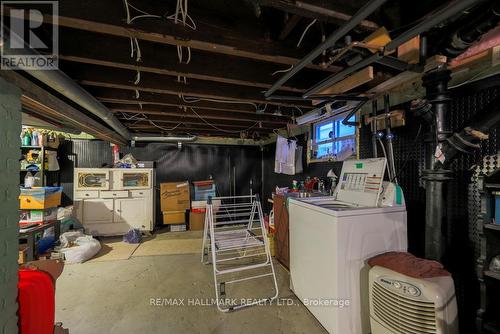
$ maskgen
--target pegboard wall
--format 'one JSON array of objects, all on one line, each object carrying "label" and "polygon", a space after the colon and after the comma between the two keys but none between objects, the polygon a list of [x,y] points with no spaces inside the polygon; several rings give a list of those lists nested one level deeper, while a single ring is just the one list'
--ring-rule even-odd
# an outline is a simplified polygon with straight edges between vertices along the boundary
[{"label": "pegboard wall", "polygon": [[[480,201],[476,181],[479,174],[489,172],[500,166],[499,149],[499,135],[500,127],[491,130],[489,139],[482,142],[480,148],[470,155],[461,154],[451,167],[454,173],[454,179],[449,182],[447,198],[448,222],[446,232],[447,238],[445,266],[452,272],[455,281],[462,333],[475,333],[474,320],[479,298],[479,288],[475,272],[475,266],[479,251],[479,237],[477,225]],[[424,237],[425,225],[425,190],[420,179],[425,163],[425,153],[423,135],[426,130],[425,124],[407,113],[407,126],[393,130],[396,136],[393,143],[395,163],[400,184],[403,188],[408,210],[408,229],[409,251],[419,256],[424,256],[425,241]],[[460,130],[477,114],[485,111],[485,107],[500,96],[500,86],[484,87],[476,84],[473,89],[465,87],[458,91],[451,91],[452,99],[449,112],[452,129],[456,131]],[[369,127],[364,126],[360,132],[360,158],[372,157],[371,133]]]}]

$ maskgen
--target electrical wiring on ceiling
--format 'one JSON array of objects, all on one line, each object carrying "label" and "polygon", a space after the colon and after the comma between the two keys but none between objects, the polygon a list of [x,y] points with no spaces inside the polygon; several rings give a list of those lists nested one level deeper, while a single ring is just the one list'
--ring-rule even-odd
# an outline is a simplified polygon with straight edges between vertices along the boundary
[{"label": "electrical wiring on ceiling", "polygon": [[130,116],[125,113],[122,112],[121,114],[123,118],[127,121],[133,121],[132,125],[134,125],[141,121],[146,121],[150,124],[161,130],[166,131],[172,131],[176,129],[181,125],[184,123],[180,122],[176,125],[170,128],[167,128],[157,124],[157,123],[152,120],[151,120],[143,113],[137,113]]},{"label": "electrical wiring on ceiling", "polygon": [[190,106],[189,108],[198,118],[211,127],[222,132],[231,133],[239,133],[244,132],[250,130],[259,125],[260,121],[255,122],[253,125],[247,128],[239,130],[228,130],[220,128],[214,125],[207,121],[192,108]]},{"label": "electrical wiring on ceiling", "polygon": [[291,71],[293,69],[294,65],[289,66],[291,67],[285,69],[279,70],[276,71],[271,74],[273,76],[279,73],[285,73]]},{"label": "electrical wiring on ceiling", "polygon": [[[196,30],[197,28],[195,23],[191,16],[188,13],[188,0],[177,0],[176,9],[175,13],[167,17],[167,19],[173,20],[176,25],[179,21],[185,26],[187,26],[193,30]],[[191,60],[191,50],[190,46],[186,47],[187,53],[187,59],[183,62],[183,46],[177,45],[178,60],[180,64],[184,63],[189,64]],[[187,77],[178,75],[177,77],[177,81],[187,84]],[[191,21],[191,25],[187,20]],[[180,14],[181,18],[178,18]]]},{"label": "electrical wiring on ceiling", "polygon": [[317,21],[317,19],[314,19],[305,29],[302,34],[296,46],[299,47],[300,47],[301,44],[307,32]]},{"label": "electrical wiring on ceiling", "polygon": [[181,99],[185,102],[188,103],[194,103],[202,101],[214,102],[219,103],[224,103],[243,104],[252,105],[257,111],[258,109],[257,103],[234,100],[213,99],[211,98],[197,98],[193,97],[185,96],[182,94],[180,94]]},{"label": "electrical wiring on ceiling", "polygon": [[[126,19],[127,24],[131,24],[134,20],[141,18],[157,18],[161,19],[162,17],[157,15],[153,15],[137,8],[129,3],[128,0],[123,0],[125,6],[127,18]],[[130,8],[131,8],[142,14],[131,18],[130,12]]]}]

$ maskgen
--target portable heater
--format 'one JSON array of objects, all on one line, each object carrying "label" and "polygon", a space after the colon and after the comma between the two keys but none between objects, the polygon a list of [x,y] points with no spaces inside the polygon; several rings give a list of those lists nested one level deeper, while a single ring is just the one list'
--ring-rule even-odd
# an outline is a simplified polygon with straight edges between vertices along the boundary
[{"label": "portable heater", "polygon": [[458,319],[454,285],[452,276],[444,276],[428,278],[413,278],[380,266],[374,266],[369,273],[369,288],[370,322],[372,334],[459,334]]}]

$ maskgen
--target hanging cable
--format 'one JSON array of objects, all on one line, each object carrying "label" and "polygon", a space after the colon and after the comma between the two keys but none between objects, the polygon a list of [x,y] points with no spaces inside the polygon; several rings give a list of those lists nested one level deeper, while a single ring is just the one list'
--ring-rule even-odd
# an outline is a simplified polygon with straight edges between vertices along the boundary
[{"label": "hanging cable", "polygon": [[[157,18],[162,19],[162,17],[157,15],[153,15],[137,8],[129,3],[128,0],[123,0],[125,6],[126,12],[126,20],[127,24],[131,24],[134,20],[141,18]],[[142,14],[131,18],[130,12],[130,8],[131,8]]]},{"label": "hanging cable", "polygon": [[[252,105],[256,110],[258,110],[258,107],[256,103],[250,102],[241,101],[233,100],[211,99],[213,98],[202,98],[186,97],[182,94],[180,94],[181,99],[185,102],[188,103],[196,103],[201,101],[205,101],[221,103],[243,104],[245,104]],[[187,100],[190,99],[192,100]]]},{"label": "hanging cable", "polygon": [[307,32],[317,21],[317,19],[314,19],[305,29],[302,34],[296,46],[299,47],[300,47],[301,44]]},{"label": "hanging cable", "polygon": [[289,66],[291,67],[285,69],[279,70],[276,71],[271,74],[273,76],[279,73],[285,73],[291,71],[293,69],[294,65]]}]

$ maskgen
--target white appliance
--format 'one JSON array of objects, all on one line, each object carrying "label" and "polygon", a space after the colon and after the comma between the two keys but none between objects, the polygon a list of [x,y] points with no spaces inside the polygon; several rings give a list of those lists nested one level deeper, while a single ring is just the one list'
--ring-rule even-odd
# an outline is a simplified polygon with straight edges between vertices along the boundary
[{"label": "white appliance", "polygon": [[372,334],[406,334],[410,333],[439,334],[458,334],[458,316],[454,285],[452,277],[448,276],[420,279],[410,277],[380,266],[374,266],[369,273],[370,295],[370,318]]},{"label": "white appliance", "polygon": [[322,197],[302,199],[290,199],[289,204],[290,225],[289,229],[291,289],[318,320],[332,334],[360,334],[370,333],[368,290],[368,274],[369,268],[366,260],[376,255],[389,251],[407,251],[406,207],[402,206],[377,207],[387,160],[383,159],[348,160],[344,162],[336,192],[338,197]]},{"label": "white appliance", "polygon": [[146,232],[153,230],[155,218],[154,199],[154,169],[142,168],[127,169],[103,168],[74,168],[74,204],[78,218],[84,227],[86,232],[98,236],[123,235],[131,228],[136,228]]}]

